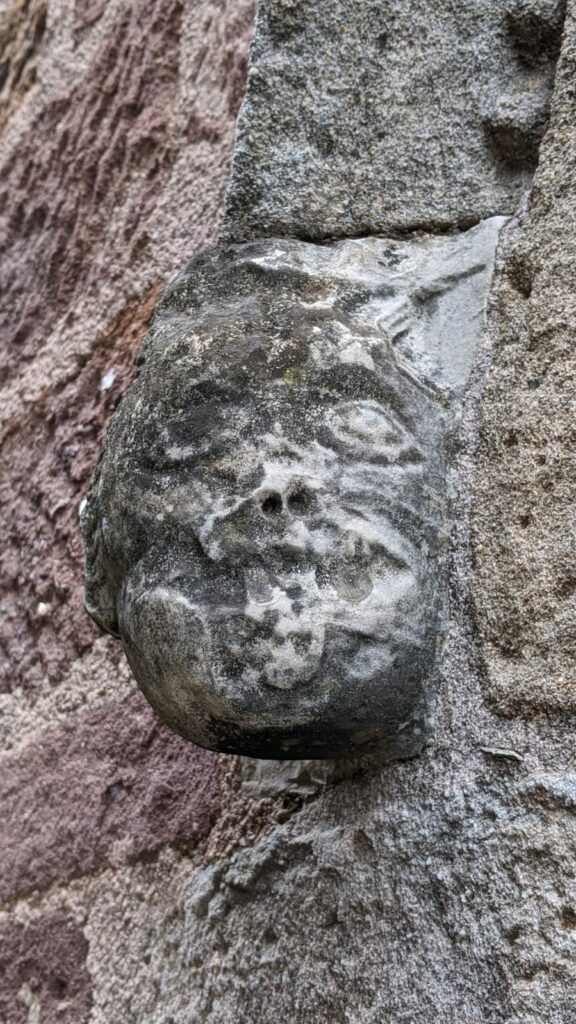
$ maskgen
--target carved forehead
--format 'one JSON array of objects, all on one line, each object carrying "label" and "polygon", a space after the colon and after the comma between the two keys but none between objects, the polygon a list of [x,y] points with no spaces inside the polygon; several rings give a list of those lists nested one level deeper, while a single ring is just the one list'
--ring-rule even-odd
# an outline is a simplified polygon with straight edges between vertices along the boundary
[{"label": "carved forehead", "polygon": [[[352,321],[349,310],[355,299],[351,292],[331,294],[322,309],[310,308],[301,295],[306,293],[306,279],[298,273],[280,297],[261,290],[257,297],[235,293],[236,283],[228,281],[207,307],[190,306],[176,314],[170,301],[155,322],[138,383],[123,410],[158,432],[172,421],[192,437],[221,428],[230,419],[239,432],[248,417],[252,429],[266,430],[277,419],[298,435],[320,419],[320,411],[344,403],[372,401],[391,411],[407,430],[413,431],[425,407],[431,406],[431,391],[400,364],[387,338]],[[244,279],[246,289],[255,282]]]},{"label": "carved forehead", "polygon": [[126,399],[118,425],[127,464],[156,472],[177,468],[204,476],[220,472],[221,464],[241,451],[246,465],[251,465],[264,448],[280,457],[294,446],[307,450],[312,443],[340,452],[341,456],[393,462],[415,445],[423,452],[430,450],[441,419],[436,400],[398,366],[393,352],[382,338],[349,329],[344,313],[333,307],[320,318],[296,311],[292,295],[282,308],[286,316],[269,322],[261,309],[233,310],[225,297],[221,306],[213,305],[208,320],[203,309],[198,317],[180,315],[177,326],[172,317],[167,324],[167,336],[162,345],[162,325],[156,325],[156,347],[151,350],[138,382]]},{"label": "carved forehead", "polygon": [[161,302],[142,352],[142,360],[164,368],[167,376],[174,361],[199,376],[215,377],[222,381],[240,376],[269,378],[280,377],[294,367],[315,364],[325,369],[338,364],[363,365],[374,370],[374,348],[378,358],[389,354],[391,336],[358,313],[377,295],[393,294],[393,286],[375,273],[351,274],[350,260],[346,265],[349,275],[343,274],[334,250],[294,242],[269,240],[244,246],[216,249],[199,257],[167,290]]},{"label": "carved forehead", "polygon": [[202,254],[166,289],[143,349],[143,360],[157,363],[168,347],[173,359],[195,365],[198,373],[219,376],[250,361],[262,376],[289,371],[291,366],[315,361],[326,369],[335,363],[372,366],[384,377],[410,377],[413,388],[449,395],[466,384],[483,319],[485,295],[490,279],[495,244],[503,219],[496,217],[462,236],[396,241],[375,238],[344,241],[323,246],[292,240],[269,239],[243,245],[217,248]]}]

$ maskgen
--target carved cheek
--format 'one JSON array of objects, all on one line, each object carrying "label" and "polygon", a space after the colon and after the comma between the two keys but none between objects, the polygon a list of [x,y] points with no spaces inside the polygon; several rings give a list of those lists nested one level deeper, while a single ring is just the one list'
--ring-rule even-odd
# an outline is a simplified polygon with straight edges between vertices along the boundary
[{"label": "carved cheek", "polygon": [[221,712],[210,685],[209,646],[201,615],[191,602],[177,591],[167,587],[158,586],[142,593],[132,593],[128,585],[123,597],[120,624],[122,639],[129,663],[141,687],[152,704],[171,725],[200,742],[207,741],[206,722],[208,715]]}]

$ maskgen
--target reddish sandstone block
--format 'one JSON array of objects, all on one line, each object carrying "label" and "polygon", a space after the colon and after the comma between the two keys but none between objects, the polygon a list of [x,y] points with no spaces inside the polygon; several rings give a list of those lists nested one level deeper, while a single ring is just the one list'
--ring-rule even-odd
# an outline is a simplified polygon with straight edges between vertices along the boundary
[{"label": "reddish sandstone block", "polygon": [[0,928],[0,1020],[9,1024],[28,1024],[32,1019],[39,1024],[85,1024],[89,1019],[92,1002],[91,980],[85,964],[88,947],[84,934],[74,921],[61,912],[44,915],[26,925],[11,921]]},{"label": "reddish sandstone block", "polygon": [[72,382],[50,394],[11,430],[0,451],[0,577],[0,692],[19,686],[34,688],[47,679],[55,682],[75,657],[88,648],[98,634],[82,608],[84,552],[78,528],[78,507],[96,460],[105,425],[131,377],[134,356],[144,334],[151,313],[161,288],[158,284],[137,307],[128,307],[110,325],[92,359]]},{"label": "reddish sandstone block", "polygon": [[36,80],[36,69],[38,56],[42,46],[46,27],[46,4],[40,0],[11,0],[0,9],[0,131],[18,107]]},{"label": "reddish sandstone block", "polygon": [[3,169],[0,184],[0,262],[3,274],[3,301],[0,311],[0,379],[8,379],[42,347],[59,318],[92,286],[99,288],[118,271],[118,252],[133,253],[146,244],[145,228],[171,169],[176,151],[168,133],[178,80],[181,9],[180,0],[136,0],[127,7],[104,41],[84,76],[71,90],[50,101],[33,123]]},{"label": "reddish sandstone block", "polygon": [[7,899],[93,872],[109,861],[132,859],[158,851],[165,843],[194,844],[209,832],[219,810],[220,798],[216,756],[181,739],[162,725],[138,693],[126,701],[108,704],[49,731],[17,755],[4,757],[0,772],[0,801],[3,811],[0,827],[0,901]]},{"label": "reddish sandstone block", "polygon": [[77,37],[79,35],[99,20],[106,7],[107,0],[75,0],[74,7],[74,32]]}]

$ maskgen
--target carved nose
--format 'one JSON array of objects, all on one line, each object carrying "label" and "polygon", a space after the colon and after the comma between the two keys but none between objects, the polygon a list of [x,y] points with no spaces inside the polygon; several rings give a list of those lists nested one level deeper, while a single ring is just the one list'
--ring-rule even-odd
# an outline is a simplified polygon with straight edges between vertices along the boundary
[{"label": "carved nose", "polygon": [[260,508],[262,512],[267,518],[274,519],[280,516],[284,513],[284,504],[282,496],[279,492],[273,491],[261,500],[260,504]]},{"label": "carved nose", "polygon": [[304,520],[315,510],[317,499],[314,490],[300,481],[289,481],[286,486],[261,487],[232,509],[211,519],[200,539],[209,556],[217,560],[232,558],[236,560],[249,557],[255,553],[284,543],[284,538],[290,537],[292,547],[299,532],[294,535],[294,527],[300,519]]},{"label": "carved nose", "polygon": [[288,486],[284,492],[277,490],[272,490],[263,495],[260,501],[260,508],[263,514],[271,520],[281,516],[303,516],[312,511],[317,501],[314,491],[309,487],[299,482]]}]

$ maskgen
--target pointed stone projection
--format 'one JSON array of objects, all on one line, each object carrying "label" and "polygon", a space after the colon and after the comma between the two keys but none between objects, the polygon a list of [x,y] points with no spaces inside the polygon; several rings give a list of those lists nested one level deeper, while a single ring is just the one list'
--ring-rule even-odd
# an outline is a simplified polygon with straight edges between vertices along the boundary
[{"label": "pointed stone projection", "polygon": [[140,357],[139,375],[113,418],[82,520],[88,555],[86,608],[102,627],[121,638],[133,672],[152,705],[175,730],[204,747],[268,758],[331,758],[377,752],[384,757],[408,757],[422,749],[430,723],[444,623],[446,546],[450,528],[450,480],[458,413],[484,325],[484,312],[502,218],[493,218],[460,235],[398,241],[370,238],[321,246],[295,240],[265,240],[213,249],[198,257],[164,294]]}]

